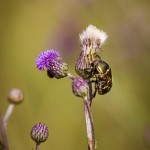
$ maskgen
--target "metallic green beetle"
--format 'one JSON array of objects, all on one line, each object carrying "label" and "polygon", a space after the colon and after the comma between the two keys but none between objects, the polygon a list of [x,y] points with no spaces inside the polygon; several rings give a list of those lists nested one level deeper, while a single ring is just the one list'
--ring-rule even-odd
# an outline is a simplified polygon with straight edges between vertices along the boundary
[{"label": "metallic green beetle", "polygon": [[111,69],[108,64],[104,61],[103,60],[99,60],[97,64],[96,65],[95,78],[96,76],[96,86],[98,90],[98,93],[101,95],[105,94],[110,91],[110,90],[112,86],[112,76]]},{"label": "metallic green beetle", "polygon": [[95,83],[95,90],[93,94],[93,97],[95,97],[97,91],[99,92],[97,93],[101,95],[105,94],[110,91],[110,90],[112,86],[112,76],[111,69],[107,63],[100,58],[96,53],[93,55],[86,55],[85,57],[81,51],[81,54],[75,66],[75,69],[78,75],[85,79],[89,82]]}]

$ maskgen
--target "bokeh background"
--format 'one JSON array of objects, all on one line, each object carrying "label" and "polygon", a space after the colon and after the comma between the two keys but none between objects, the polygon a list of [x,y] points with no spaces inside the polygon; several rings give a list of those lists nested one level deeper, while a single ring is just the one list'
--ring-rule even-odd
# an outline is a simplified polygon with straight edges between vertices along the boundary
[{"label": "bokeh background", "polygon": [[104,30],[109,35],[109,39],[103,47],[104,51],[99,53],[103,59],[111,66],[113,74],[113,86],[111,91],[107,94],[102,96],[98,95],[94,100],[92,107],[98,150],[150,150],[150,93],[149,89],[150,81],[150,0],[93,0],[29,0],[1,0],[0,3],[0,109],[4,116],[8,103],[6,99],[8,90],[13,87],[17,87],[23,90],[25,97],[24,101],[21,105],[16,106],[7,126],[7,133],[10,146],[10,150],[34,150],[35,144],[30,138],[30,130],[36,123],[41,122],[45,123],[49,128],[49,137],[47,141],[41,145],[40,149],[67,150],[83,150],[87,149],[87,145],[86,132],[82,99],[76,97],[72,94],[71,81],[67,77],[59,80],[47,78],[46,72],[38,71],[35,66],[35,59],[41,51],[53,48],[59,50],[63,58],[68,64],[69,68],[69,72],[76,76],[74,69],[74,65],[80,53],[79,40],[79,35],[90,23]]}]

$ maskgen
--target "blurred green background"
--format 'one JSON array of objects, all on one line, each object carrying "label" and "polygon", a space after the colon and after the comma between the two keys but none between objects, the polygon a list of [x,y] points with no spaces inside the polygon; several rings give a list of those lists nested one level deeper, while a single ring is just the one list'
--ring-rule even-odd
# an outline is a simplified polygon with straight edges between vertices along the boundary
[{"label": "blurred green background", "polygon": [[82,99],[76,97],[72,94],[71,81],[67,77],[59,80],[47,78],[46,72],[40,72],[35,66],[35,59],[41,51],[53,48],[59,50],[63,57],[69,66],[69,72],[76,76],[74,65],[80,53],[79,40],[79,35],[90,23],[103,30],[109,35],[108,41],[103,47],[104,51],[100,53],[101,57],[111,66],[113,74],[113,86],[111,91],[107,94],[103,96],[98,95],[94,100],[92,107],[98,150],[146,150],[150,149],[150,91],[149,93],[150,78],[150,1],[146,0],[96,0],[64,0],[60,1],[56,0],[1,0],[0,3],[0,93],[0,111],[4,114],[8,104],[6,98],[8,90],[13,87],[17,87],[23,90],[25,97],[24,101],[21,105],[16,106],[8,125],[7,130],[10,150],[30,150],[34,148],[35,144],[30,138],[30,130],[36,123],[41,122],[45,123],[49,128],[49,137],[47,141],[41,145],[41,150],[47,149],[60,150],[58,149],[69,150],[83,150],[87,149],[87,141]]}]

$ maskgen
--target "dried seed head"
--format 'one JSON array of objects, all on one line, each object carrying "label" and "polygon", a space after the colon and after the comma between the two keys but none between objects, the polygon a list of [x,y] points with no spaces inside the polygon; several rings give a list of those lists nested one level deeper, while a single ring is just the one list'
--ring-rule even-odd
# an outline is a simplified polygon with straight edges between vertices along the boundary
[{"label": "dried seed head", "polygon": [[23,93],[20,89],[16,88],[12,88],[8,93],[7,98],[10,103],[17,104],[21,104],[19,103],[23,102],[23,97],[24,99]]},{"label": "dried seed head", "polygon": [[56,79],[62,78],[67,76],[68,67],[66,63],[64,62],[63,61],[58,51],[54,50],[49,50],[42,52],[36,59],[36,65],[39,70],[44,70],[45,67],[47,69],[47,73],[50,78],[54,77],[58,78]]},{"label": "dried seed head", "polygon": [[104,44],[105,41],[107,40],[108,36],[106,33],[92,25],[89,25],[83,33],[81,34],[80,35],[81,48],[84,52],[84,56],[85,55],[93,54],[100,50],[101,45]]},{"label": "dried seed head", "polygon": [[40,142],[45,142],[47,139],[49,135],[48,128],[45,124],[41,123],[39,123],[35,125],[32,129],[30,133],[31,138],[38,144],[42,143]]},{"label": "dried seed head", "polygon": [[72,83],[72,90],[75,95],[79,97],[86,98],[84,97],[88,96],[89,87],[87,83],[83,78],[79,77],[80,78],[75,78]]}]

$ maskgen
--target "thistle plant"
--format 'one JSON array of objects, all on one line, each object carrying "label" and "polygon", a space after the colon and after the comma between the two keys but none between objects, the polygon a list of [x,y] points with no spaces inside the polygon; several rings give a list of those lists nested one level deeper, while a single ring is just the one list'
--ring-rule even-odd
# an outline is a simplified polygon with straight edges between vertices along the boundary
[{"label": "thistle plant", "polygon": [[47,74],[50,78],[54,78],[54,77],[58,79],[66,77],[69,77],[72,81],[72,92],[73,92],[75,96],[82,98],[84,103],[84,110],[87,133],[88,149],[89,150],[95,150],[96,148],[95,139],[94,126],[91,109],[92,101],[96,94],[102,95],[108,93],[110,90],[112,86],[112,76],[111,69],[107,63],[101,59],[101,58],[98,54],[98,52],[102,50],[101,47],[105,42],[107,40],[108,36],[106,33],[92,25],[89,25],[86,29],[81,35],[80,33],[80,40],[81,52],[77,61],[75,65],[75,70],[79,77],[75,77],[71,74],[68,71],[68,66],[63,60],[59,52],[53,49],[51,50],[47,50],[41,53],[36,59],[36,66],[39,70],[43,70],[46,69],[47,73]]}]

